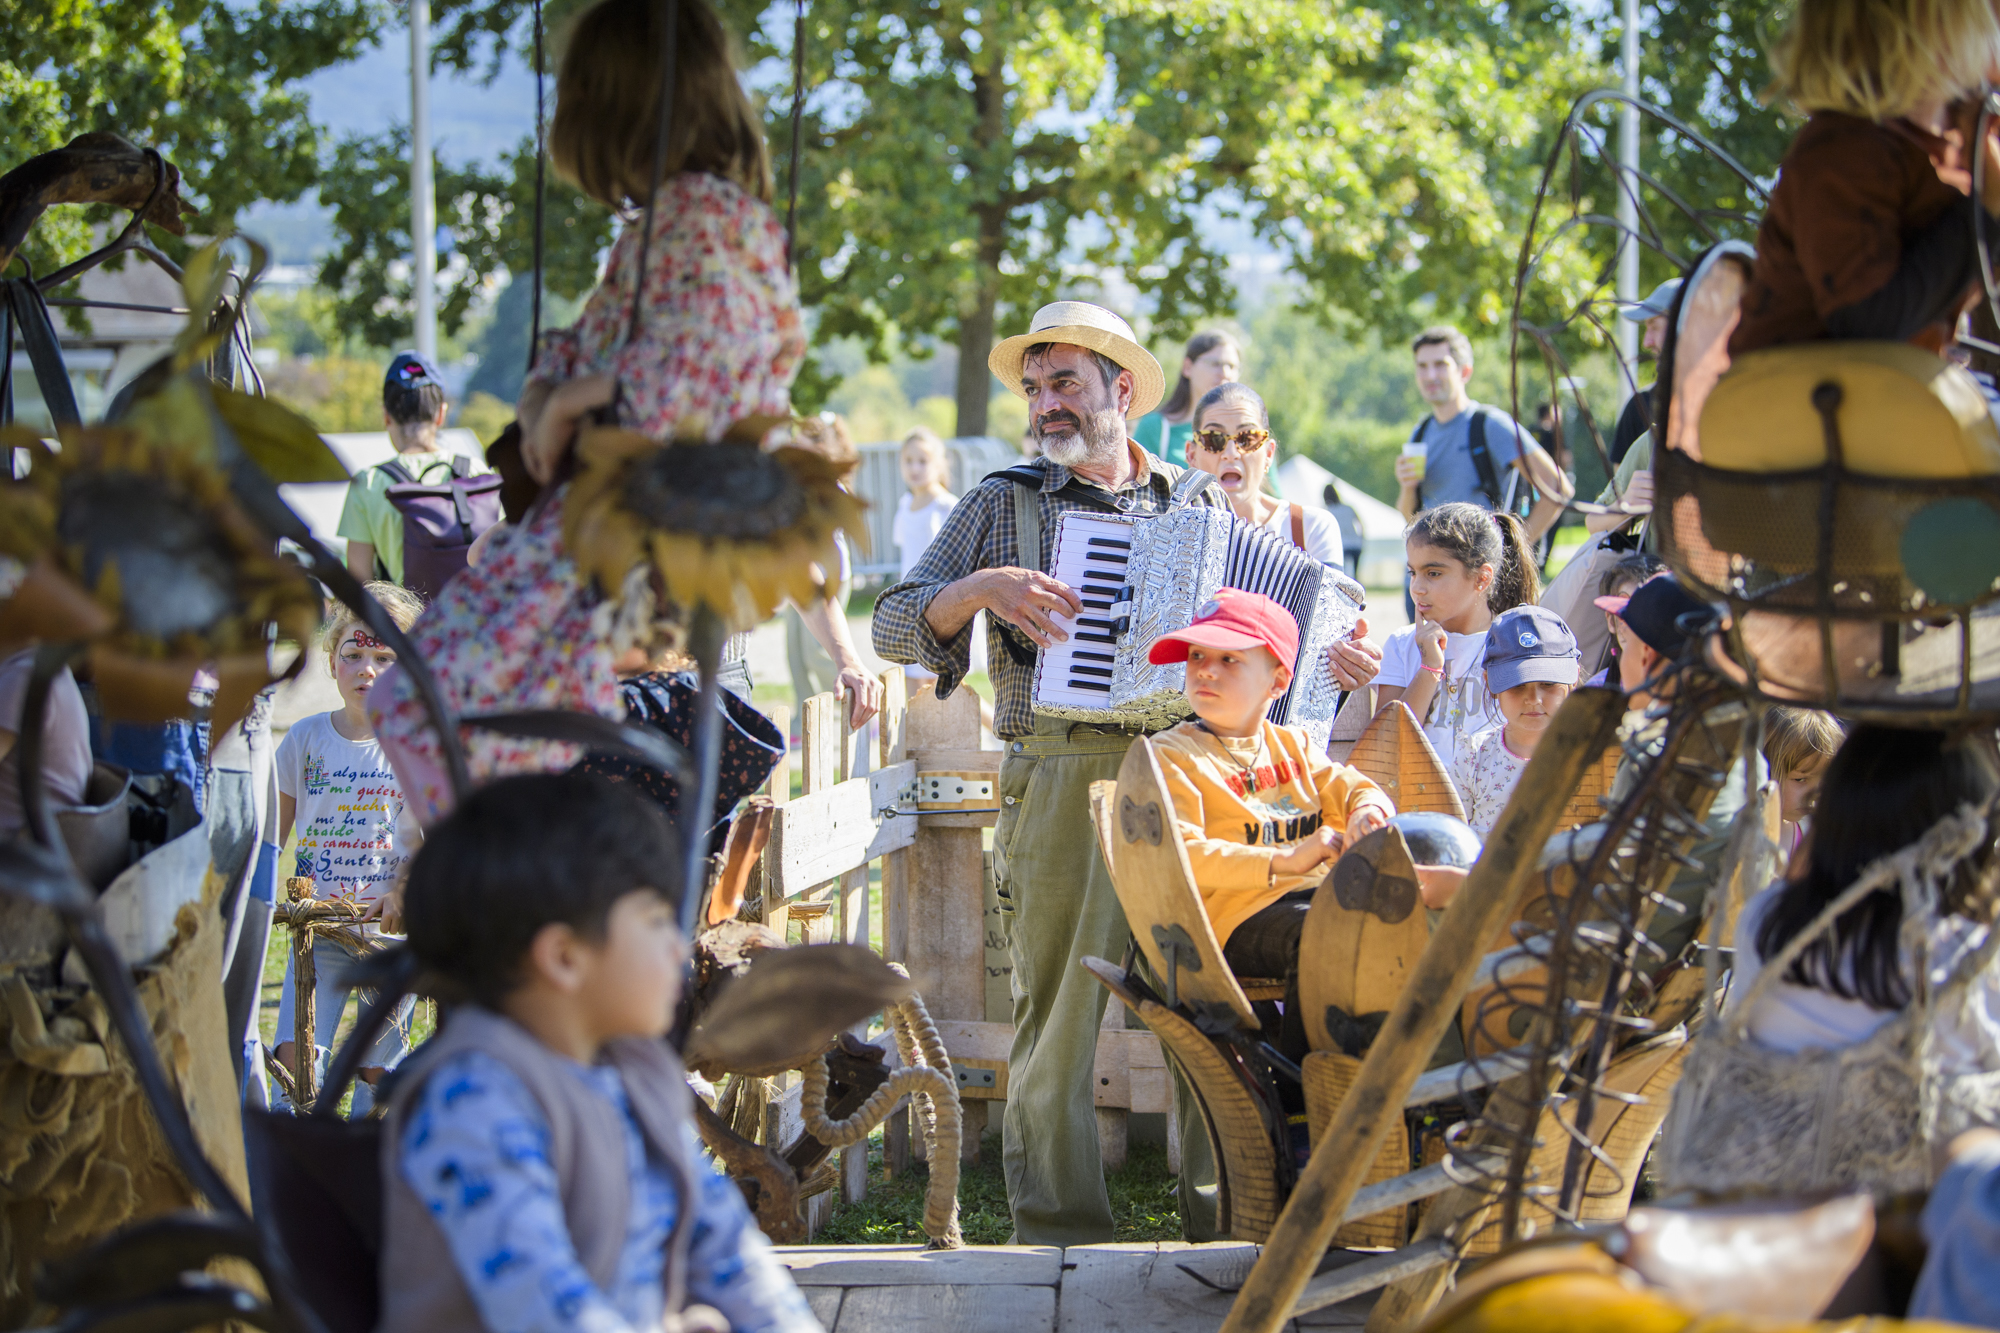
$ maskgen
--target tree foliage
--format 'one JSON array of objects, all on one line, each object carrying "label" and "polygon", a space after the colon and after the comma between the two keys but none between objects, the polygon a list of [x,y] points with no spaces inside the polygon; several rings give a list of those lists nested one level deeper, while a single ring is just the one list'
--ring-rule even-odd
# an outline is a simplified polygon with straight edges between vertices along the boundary
[{"label": "tree foliage", "polygon": [[[243,208],[258,200],[294,200],[315,184],[323,144],[293,83],[311,73],[356,55],[392,12],[383,0],[0,0],[0,107],[0,171],[88,131],[111,131],[158,150],[182,172],[184,195],[201,207],[190,233],[213,235],[230,228]],[[90,213],[65,207],[39,223],[24,253],[38,272],[78,256],[89,247]]]},{"label": "tree foliage", "polygon": [[[1047,299],[1098,292],[1146,311],[1145,335],[1176,338],[1237,304],[1226,260],[1210,239],[1215,214],[1241,216],[1302,281],[1302,307],[1327,328],[1397,339],[1422,323],[1450,319],[1478,337],[1506,334],[1521,247],[1556,130],[1579,94],[1614,81],[1621,12],[1579,0],[1224,0],[1198,7],[1162,0],[848,0],[807,6],[797,256],[818,339],[853,338],[877,361],[942,340],[959,349],[958,429],[975,432],[986,422],[986,350]],[[1774,5],[1766,0],[1663,0],[1644,8],[1646,94],[1769,177],[1795,122],[1758,102]],[[352,315],[381,328],[407,318],[407,281],[393,275],[409,244],[396,138],[345,146],[326,173],[345,243],[325,269]],[[457,239],[442,312],[450,323],[489,276],[527,268],[528,151],[491,166],[439,168],[440,214]],[[763,99],[785,212],[793,8],[760,0],[719,0],[726,23],[742,37],[748,82]],[[433,0],[439,63],[489,71],[528,40],[526,0]],[[1527,295],[1528,318],[1545,319],[1603,290],[1616,238],[1601,227],[1560,236]],[[586,287],[615,219],[561,186],[551,185],[550,288],[570,294]],[[1750,197],[1727,170],[1675,134],[1649,128],[1645,160],[1666,186],[1699,207],[1744,210]],[[1582,211],[1612,212],[1617,190],[1604,172],[1575,182]],[[838,378],[809,364],[794,397],[817,407]],[[552,34],[583,0],[559,0],[548,9]],[[1691,230],[1660,211],[1681,252]],[[1648,260],[1645,281],[1667,276],[1665,261]]]}]

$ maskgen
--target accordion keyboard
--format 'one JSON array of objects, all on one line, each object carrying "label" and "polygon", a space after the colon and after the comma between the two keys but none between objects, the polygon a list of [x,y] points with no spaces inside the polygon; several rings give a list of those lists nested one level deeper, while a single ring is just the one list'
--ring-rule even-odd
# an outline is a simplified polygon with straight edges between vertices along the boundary
[{"label": "accordion keyboard", "polygon": [[1070,636],[1068,640],[1041,650],[1035,695],[1039,704],[1096,709],[1108,708],[1119,642],[1124,632],[1124,601],[1134,528],[1133,519],[1075,512],[1064,515],[1052,555],[1051,574],[1078,594],[1084,609],[1076,618],[1056,614],[1052,620]]}]

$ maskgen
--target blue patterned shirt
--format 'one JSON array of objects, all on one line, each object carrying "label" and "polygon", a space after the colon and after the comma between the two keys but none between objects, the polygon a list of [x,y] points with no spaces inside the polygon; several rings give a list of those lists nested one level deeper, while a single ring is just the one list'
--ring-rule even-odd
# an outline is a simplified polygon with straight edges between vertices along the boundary
[{"label": "blue patterned shirt", "polygon": [[[628,1333],[658,1329],[663,1311],[662,1273],[665,1249],[682,1204],[665,1166],[648,1150],[615,1068],[571,1065],[573,1072],[620,1110],[632,1189],[627,1235],[610,1289],[600,1290],[584,1270],[565,1223],[558,1179],[549,1157],[549,1131],[538,1102],[498,1058],[466,1051],[435,1067],[407,1119],[400,1154],[401,1172],[441,1227],[462,1278],[486,1327],[496,1333]],[[701,1195],[691,1240],[688,1299],[718,1308],[736,1333],[819,1333],[820,1325],[754,1223],[735,1184],[708,1167],[696,1167]],[[691,1126],[684,1126],[689,1161],[702,1162]]]}]

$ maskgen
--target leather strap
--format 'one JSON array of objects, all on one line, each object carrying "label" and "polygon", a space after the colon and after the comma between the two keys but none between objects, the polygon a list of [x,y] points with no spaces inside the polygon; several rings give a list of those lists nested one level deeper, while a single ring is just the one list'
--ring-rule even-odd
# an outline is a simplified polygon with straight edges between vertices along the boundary
[{"label": "leather strap", "polygon": [[[30,279],[14,279],[4,283],[10,324],[6,350],[8,365],[11,371],[14,329],[18,329],[22,343],[27,351],[44,404],[54,426],[81,425],[81,418],[60,349],[60,344],[38,286]],[[12,418],[10,400],[6,419]]]},{"label": "leather strap", "polygon": [[1298,502],[1291,502],[1290,507],[1290,525],[1291,539],[1295,547],[1301,550],[1305,550],[1304,523],[1304,509]]}]

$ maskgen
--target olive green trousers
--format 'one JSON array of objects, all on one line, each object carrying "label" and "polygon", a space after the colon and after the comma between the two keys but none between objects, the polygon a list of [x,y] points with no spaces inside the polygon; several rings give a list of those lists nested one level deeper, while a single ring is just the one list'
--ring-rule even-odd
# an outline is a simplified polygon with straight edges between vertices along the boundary
[{"label": "olive green trousers", "polygon": [[1004,742],[994,860],[1003,914],[1008,916],[1014,1029],[1003,1130],[1004,1165],[1011,1211],[1018,1243],[1061,1246],[1110,1242],[1113,1222],[1099,1146],[1093,1080],[1098,1031],[1110,993],[1079,964],[1086,955],[1121,961],[1130,934],[1092,827],[1088,790],[1093,781],[1114,779],[1134,734],[1099,730],[1037,715],[1035,733]]}]

